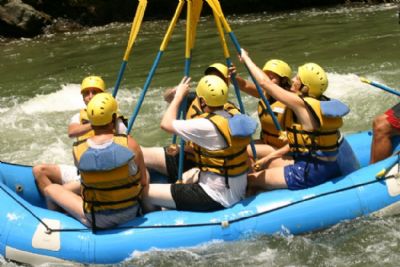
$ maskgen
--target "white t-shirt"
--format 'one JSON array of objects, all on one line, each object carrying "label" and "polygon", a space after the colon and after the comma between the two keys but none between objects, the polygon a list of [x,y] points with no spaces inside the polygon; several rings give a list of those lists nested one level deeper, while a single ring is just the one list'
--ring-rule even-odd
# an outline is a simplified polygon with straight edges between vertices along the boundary
[{"label": "white t-shirt", "polygon": [[[225,177],[211,172],[200,172],[199,184],[212,199],[225,207],[229,207],[244,198],[247,184],[247,173],[233,177],[229,177],[229,189],[226,185]],[[208,119],[200,118],[201,119],[181,120],[174,120],[172,124],[176,133],[186,141],[191,141],[196,144],[209,150],[217,150],[225,148],[227,145],[224,139],[220,134],[217,128]]]},{"label": "white t-shirt", "polygon": [[[126,126],[120,118],[117,119],[116,132],[118,134],[125,134],[127,130]],[[70,124],[80,124],[80,114],[79,112],[73,116],[70,121]]]}]

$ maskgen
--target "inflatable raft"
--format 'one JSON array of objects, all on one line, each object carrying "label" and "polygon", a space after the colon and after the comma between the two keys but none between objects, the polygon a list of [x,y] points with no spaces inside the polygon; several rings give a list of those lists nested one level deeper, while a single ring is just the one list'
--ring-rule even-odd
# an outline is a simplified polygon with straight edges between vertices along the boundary
[{"label": "inflatable raft", "polygon": [[324,229],[343,221],[377,212],[393,214],[399,213],[400,205],[399,159],[397,154],[376,164],[368,165],[371,139],[371,132],[363,132],[349,135],[345,138],[352,148],[361,167],[357,170],[316,187],[299,191],[277,190],[263,193],[244,200],[228,209],[215,212],[198,212],[164,211],[149,213],[115,229],[93,232],[68,215],[46,209],[44,200],[38,192],[32,173],[32,167],[1,162],[0,168],[0,254],[7,259],[30,264],[77,262],[87,264],[107,264],[118,263],[133,257],[136,252],[148,251],[152,249],[170,249],[194,246],[215,240],[231,241],[246,238],[252,235],[282,233],[299,234]]}]

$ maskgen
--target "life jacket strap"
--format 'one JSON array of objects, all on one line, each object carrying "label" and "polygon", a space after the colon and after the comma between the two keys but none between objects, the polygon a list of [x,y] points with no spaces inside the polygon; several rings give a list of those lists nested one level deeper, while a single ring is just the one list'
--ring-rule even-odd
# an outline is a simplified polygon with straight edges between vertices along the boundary
[{"label": "life jacket strap", "polygon": [[240,155],[245,152],[247,148],[245,146],[244,148],[236,153],[229,155],[225,156],[221,155],[214,155],[205,151],[201,150],[199,151],[200,155],[211,158],[222,159],[231,159],[236,157]]},{"label": "life jacket strap", "polygon": [[82,181],[81,180],[81,184],[85,189],[89,190],[104,191],[110,191],[124,189],[130,188],[138,185],[140,180],[140,178],[138,178],[133,181],[129,183],[126,183],[122,185],[107,187],[101,187],[91,186],[86,184]]}]

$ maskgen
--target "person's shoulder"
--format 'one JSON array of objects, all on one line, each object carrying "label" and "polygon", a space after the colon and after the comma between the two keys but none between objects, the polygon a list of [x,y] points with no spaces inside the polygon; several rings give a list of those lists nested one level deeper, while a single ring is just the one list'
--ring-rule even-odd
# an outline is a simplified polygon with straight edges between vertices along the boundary
[{"label": "person's shoulder", "polygon": [[127,137],[127,141],[129,149],[130,148],[135,150],[133,151],[140,151],[141,149],[140,150],[140,145],[138,143],[132,136],[128,135],[125,137]]}]

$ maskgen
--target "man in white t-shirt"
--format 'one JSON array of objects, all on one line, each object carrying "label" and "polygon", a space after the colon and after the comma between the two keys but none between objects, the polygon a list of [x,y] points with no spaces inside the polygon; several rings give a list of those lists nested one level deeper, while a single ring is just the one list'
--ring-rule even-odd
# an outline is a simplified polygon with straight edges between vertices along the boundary
[{"label": "man in white t-shirt", "polygon": [[250,142],[250,137],[256,127],[256,122],[249,117],[241,114],[236,110],[234,114],[224,110],[223,107],[228,98],[228,87],[222,79],[214,75],[206,75],[199,81],[196,91],[197,95],[200,99],[200,103],[205,113],[199,118],[188,120],[176,120],[179,107],[189,91],[190,78],[184,77],[177,87],[175,96],[163,117],[161,123],[161,128],[170,133],[178,135],[185,140],[193,143],[195,163],[200,170],[198,182],[189,184],[150,184],[144,193],[144,208],[148,211],[155,209],[155,206],[180,210],[201,211],[212,211],[230,207],[244,198],[247,184],[248,158],[246,147]]},{"label": "man in white t-shirt", "polygon": [[[77,169],[74,165],[56,164],[39,164],[33,167],[33,173],[40,191],[43,193],[43,188],[47,185],[47,181],[54,183],[63,185],[71,190],[79,189],[79,183],[71,183],[73,182],[80,181],[80,177]],[[91,136],[93,136],[93,131],[86,114],[86,109],[83,109],[73,116],[70,121],[68,128],[68,136],[71,138],[76,138],[79,140],[86,139]],[[101,77],[97,76],[89,76],[84,78],[81,85],[81,95],[86,106],[92,98],[97,94],[105,91],[106,87],[105,83]],[[115,129],[119,133],[126,133],[126,128],[122,121],[119,119]]]},{"label": "man in white t-shirt", "polygon": [[[142,147],[143,152],[147,169],[158,172],[166,177],[166,181],[169,183],[174,183],[177,181],[179,174],[179,147],[175,144],[171,144],[163,147]],[[189,92],[186,98],[187,102],[186,119],[191,119],[195,118],[203,113],[203,111],[200,105],[199,101],[195,92]],[[224,80],[229,87],[229,78],[228,68],[226,65],[219,63],[214,63],[206,68],[204,75],[214,75],[219,77]],[[191,150],[190,146],[185,146],[185,152],[183,164],[183,170],[184,172],[195,167],[191,158]],[[174,97],[176,91],[176,87],[167,90],[164,94],[164,100],[170,103]],[[224,106],[224,110],[238,109],[233,103],[227,102]]]}]

